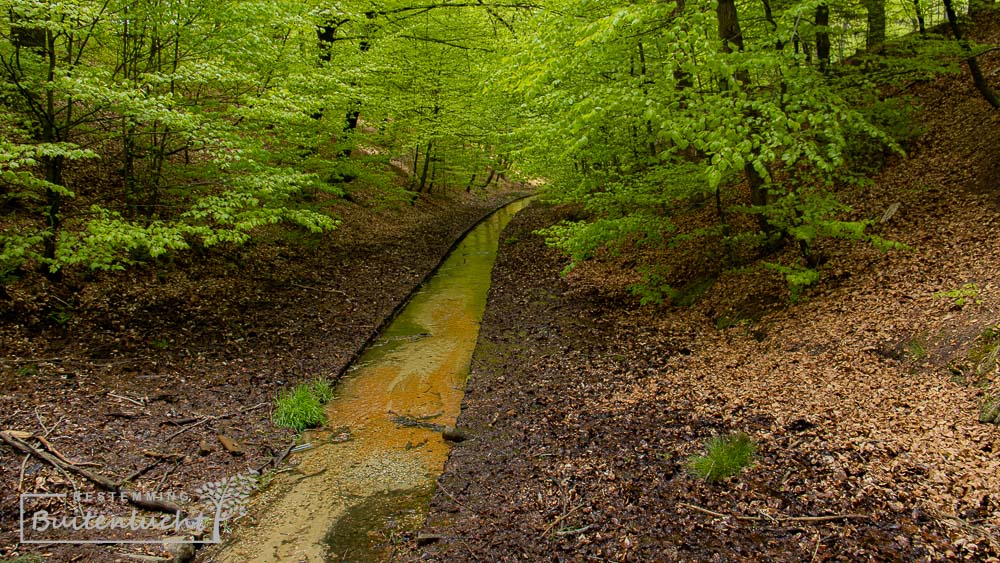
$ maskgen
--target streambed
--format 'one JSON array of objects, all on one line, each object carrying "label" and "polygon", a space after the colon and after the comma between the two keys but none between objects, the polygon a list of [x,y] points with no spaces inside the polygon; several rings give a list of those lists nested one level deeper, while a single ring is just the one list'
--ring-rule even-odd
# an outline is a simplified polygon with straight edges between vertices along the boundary
[{"label": "streambed", "polygon": [[397,532],[419,527],[436,478],[442,470],[450,449],[441,432],[455,424],[484,309],[500,234],[510,219],[528,203],[522,199],[502,208],[472,230],[446,259],[434,276],[421,288],[375,343],[355,362],[338,386],[337,398],[327,404],[328,427],[307,433],[304,439],[316,446],[299,454],[299,462],[294,472],[280,474],[259,500],[254,522],[241,528],[236,537],[213,560],[226,562],[376,560],[383,555],[376,546]]}]

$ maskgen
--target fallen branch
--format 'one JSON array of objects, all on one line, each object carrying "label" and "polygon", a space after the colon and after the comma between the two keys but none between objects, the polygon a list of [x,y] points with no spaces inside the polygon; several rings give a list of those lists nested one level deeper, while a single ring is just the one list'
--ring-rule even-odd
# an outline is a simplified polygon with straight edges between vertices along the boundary
[{"label": "fallen branch", "polygon": [[166,438],[163,442],[164,443],[168,442],[174,438],[192,429],[202,425],[210,421],[228,419],[239,414],[244,414],[263,407],[270,404],[266,402],[242,409],[236,413],[215,416],[211,415],[203,417],[173,433]]},{"label": "fallen branch", "polygon": [[718,518],[731,518],[743,521],[797,522],[822,522],[835,521],[849,519],[870,519],[870,515],[854,514],[847,514],[820,516],[808,516],[794,517],[788,516],[762,517],[750,516],[735,514],[727,514],[714,511],[694,505],[685,503],[679,503],[680,506]]},{"label": "fallen branch", "polygon": [[271,457],[270,459],[257,469],[257,474],[262,474],[267,467],[272,466],[275,470],[284,461],[296,446],[296,442],[292,440],[292,443],[279,454]]},{"label": "fallen branch", "polygon": [[348,295],[346,292],[338,289],[328,288],[323,288],[307,286],[292,282],[290,282],[290,285],[300,288],[308,290],[327,292],[331,293],[335,293],[343,295]]},{"label": "fallen branch", "polygon": [[92,462],[78,462],[70,460],[67,458],[57,450],[52,445],[44,436],[30,436],[36,439],[53,455],[66,463],[80,467],[90,466],[95,467],[101,467],[101,464]]},{"label": "fallen branch", "polygon": [[444,493],[459,507],[467,511],[472,512],[444,487],[442,483],[438,480],[437,484],[437,488]]},{"label": "fallen branch", "polygon": [[582,508],[585,504],[580,504],[575,507],[570,511],[563,514],[554,520],[538,537],[543,537],[554,527],[566,518],[576,512],[580,508]]},{"label": "fallen branch", "polygon": [[140,495],[131,495],[106,476],[90,471],[75,464],[64,461],[54,455],[40,450],[29,444],[20,438],[8,432],[0,432],[0,440],[1,440],[22,453],[28,454],[47,462],[55,467],[78,475],[90,481],[100,488],[104,490],[120,494],[130,503],[140,508],[173,514],[181,512],[181,508],[172,502],[141,498]]}]

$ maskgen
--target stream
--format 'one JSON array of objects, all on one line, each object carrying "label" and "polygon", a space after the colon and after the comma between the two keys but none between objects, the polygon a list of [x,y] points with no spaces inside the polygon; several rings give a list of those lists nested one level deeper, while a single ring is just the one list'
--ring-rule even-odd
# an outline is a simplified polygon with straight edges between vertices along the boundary
[{"label": "stream", "polygon": [[315,446],[296,455],[299,463],[293,471],[279,474],[255,502],[254,520],[242,525],[234,537],[213,560],[230,562],[369,561],[386,558],[393,540],[423,524],[426,508],[450,450],[442,432],[453,426],[460,411],[464,388],[484,309],[501,232],[511,218],[529,202],[521,199],[499,210],[468,233],[431,279],[417,292],[383,334],[356,360],[338,386],[337,397],[326,405],[327,427],[305,433],[303,440]]}]

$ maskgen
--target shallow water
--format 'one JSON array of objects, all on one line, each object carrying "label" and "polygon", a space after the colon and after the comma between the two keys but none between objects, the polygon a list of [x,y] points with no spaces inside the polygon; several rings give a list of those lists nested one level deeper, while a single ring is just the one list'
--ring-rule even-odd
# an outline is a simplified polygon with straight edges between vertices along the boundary
[{"label": "shallow water", "polygon": [[338,387],[337,398],[327,405],[328,428],[308,433],[304,439],[317,446],[302,453],[295,472],[280,475],[258,501],[263,504],[256,517],[215,560],[222,561],[368,561],[381,559],[388,551],[375,545],[393,541],[400,532],[420,526],[435,481],[447,458],[449,446],[443,439],[441,430],[454,424],[460,409],[465,382],[484,309],[500,234],[510,219],[528,203],[524,199],[504,207],[470,232],[382,335],[354,364]]}]

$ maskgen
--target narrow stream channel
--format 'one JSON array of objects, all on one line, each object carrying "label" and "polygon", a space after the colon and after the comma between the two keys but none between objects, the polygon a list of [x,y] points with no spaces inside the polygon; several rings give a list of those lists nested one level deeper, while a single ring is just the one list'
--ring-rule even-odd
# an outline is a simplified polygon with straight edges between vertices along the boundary
[{"label": "narrow stream channel", "polygon": [[304,436],[316,447],[301,453],[296,471],[280,475],[259,500],[264,505],[254,523],[241,528],[236,537],[214,560],[230,562],[365,561],[381,560],[388,554],[375,547],[398,533],[421,525],[437,477],[441,472],[450,449],[441,432],[456,423],[491,279],[491,273],[502,229],[528,202],[522,199],[503,208],[471,231],[374,344],[359,358],[339,385],[337,397],[327,405],[328,427]]}]

